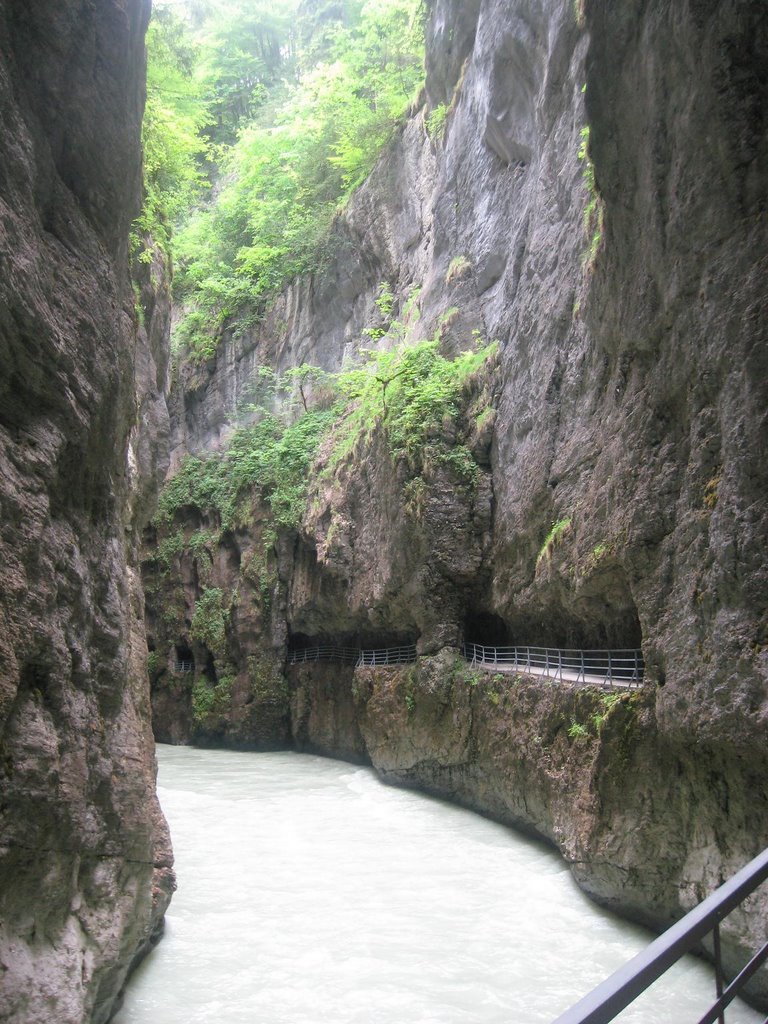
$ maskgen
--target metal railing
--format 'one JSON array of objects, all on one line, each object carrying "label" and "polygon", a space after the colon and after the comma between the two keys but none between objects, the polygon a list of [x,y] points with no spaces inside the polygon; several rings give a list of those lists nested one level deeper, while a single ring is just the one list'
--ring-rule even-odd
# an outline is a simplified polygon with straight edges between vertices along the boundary
[{"label": "metal railing", "polygon": [[540,675],[563,682],[577,682],[629,686],[640,683],[643,679],[644,665],[642,651],[638,649],[608,650],[585,650],[514,646],[510,647],[499,647],[467,643],[462,648],[463,657],[473,664],[503,670],[514,669],[531,674]]},{"label": "metal railing", "polygon": [[176,660],[173,665],[173,671],[177,673],[185,673],[194,671],[194,661],[186,660]]},{"label": "metal railing", "polygon": [[412,644],[393,648],[373,650],[360,650],[357,666],[371,666],[404,664],[416,662],[416,645]]},{"label": "metal railing", "polygon": [[360,649],[329,645],[288,651],[287,664],[297,664],[318,661],[329,661],[364,666],[396,665],[416,662],[416,644],[390,648],[361,650]]},{"label": "metal railing", "polygon": [[629,962],[558,1018],[553,1024],[607,1024],[663,974],[685,954],[695,949],[703,938],[711,933],[713,937],[716,999],[697,1024],[725,1024],[725,1009],[768,958],[768,941],[764,944],[729,985],[724,987],[720,945],[719,923],[768,877],[768,847],[727,882]]},{"label": "metal railing", "polygon": [[[495,647],[471,643],[463,645],[462,655],[473,664],[502,671],[513,669],[566,682],[578,682],[628,686],[642,682],[644,666],[641,650],[587,651],[529,647]],[[363,666],[396,665],[416,662],[416,644],[378,649],[359,649],[328,644],[291,650],[287,654],[288,665],[319,661],[326,661]]]},{"label": "metal railing", "polygon": [[288,664],[299,664],[307,662],[322,661],[340,662],[347,664],[356,664],[360,653],[358,649],[331,645],[325,645],[288,651]]}]

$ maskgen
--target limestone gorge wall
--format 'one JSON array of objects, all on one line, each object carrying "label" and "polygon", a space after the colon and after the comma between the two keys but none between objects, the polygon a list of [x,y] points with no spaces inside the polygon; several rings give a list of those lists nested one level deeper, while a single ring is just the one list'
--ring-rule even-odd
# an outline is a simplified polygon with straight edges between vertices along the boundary
[{"label": "limestone gorge wall", "polygon": [[106,1022],[131,964],[157,935],[173,884],[171,846],[156,798],[137,543],[147,513],[168,427],[159,339],[138,329],[128,270],[128,232],[139,206],[141,182],[140,125],[143,106],[144,34],[150,10],[146,0],[38,3],[4,0],[0,5],[0,422],[0,863],[0,1019],[18,1024]]},{"label": "limestone gorge wall", "polygon": [[[172,460],[225,442],[262,364],[280,369],[310,361],[335,370],[355,352],[365,328],[382,326],[376,299],[384,282],[395,295],[395,313],[416,337],[439,329],[446,353],[464,349],[475,331],[500,343],[497,360],[469,384],[461,413],[434,443],[466,446],[475,464],[471,484],[445,460],[417,466],[392,458],[381,429],[333,469],[322,451],[299,529],[274,529],[265,501],[254,495],[249,517],[221,535],[215,515],[190,505],[173,522],[177,543],[150,531],[145,569],[156,731],[161,738],[256,747],[287,744],[372,762],[388,779],[446,794],[558,844],[583,888],[604,903],[659,926],[671,921],[766,845],[768,834],[766,587],[767,502],[766,191],[768,25],[759,2],[556,0],[436,0],[429,4],[426,94],[378,166],[334,225],[336,254],[327,270],[289,286],[250,336],[225,338],[210,365],[182,368],[173,397]],[[536,682],[473,676],[456,658],[461,639],[593,647],[643,647],[648,672],[642,693],[613,702]],[[318,665],[283,669],[287,645],[316,641],[378,645],[416,641],[421,659],[415,668],[376,671]],[[765,930],[765,900],[729,926],[728,957]],[[218,595],[206,629],[192,627],[202,596]],[[562,525],[545,558],[537,557],[554,522]],[[194,660],[194,674],[173,673],[174,660]],[[446,112],[443,133],[431,113]],[[568,735],[574,721],[586,735]]]}]

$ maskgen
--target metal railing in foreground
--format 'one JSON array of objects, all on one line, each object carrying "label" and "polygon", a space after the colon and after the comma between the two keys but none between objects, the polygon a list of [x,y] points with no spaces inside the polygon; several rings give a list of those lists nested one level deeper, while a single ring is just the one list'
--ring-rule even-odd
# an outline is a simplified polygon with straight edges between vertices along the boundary
[{"label": "metal railing in foreground", "polygon": [[642,651],[638,649],[597,650],[560,649],[520,646],[498,647],[469,643],[465,643],[462,649],[463,656],[473,664],[504,670],[511,668],[568,682],[596,682],[629,686],[642,681],[644,669]]},{"label": "metal railing in foreground", "polygon": [[190,660],[176,660],[173,665],[173,671],[177,673],[185,673],[194,671],[194,662]]},{"label": "metal railing in foreground", "polygon": [[338,662],[346,664],[356,664],[360,653],[358,649],[332,645],[325,645],[315,647],[292,650],[288,652],[288,664],[297,664],[318,661],[325,661]]},{"label": "metal railing in foreground", "polygon": [[743,989],[747,982],[768,959],[768,941],[763,945],[731,983],[724,988],[720,946],[719,923],[768,877],[768,847],[680,921],[665,932],[648,947],[558,1018],[553,1024],[607,1024],[684,955],[696,948],[702,939],[712,932],[715,967],[716,1000],[697,1024],[725,1024],[725,1009]]}]

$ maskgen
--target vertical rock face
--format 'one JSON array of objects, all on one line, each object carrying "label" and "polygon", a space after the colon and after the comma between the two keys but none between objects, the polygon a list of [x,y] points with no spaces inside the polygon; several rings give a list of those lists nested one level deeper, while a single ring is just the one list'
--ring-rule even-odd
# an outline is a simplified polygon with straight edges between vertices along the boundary
[{"label": "vertical rock face", "polygon": [[135,426],[138,405],[162,436],[162,386],[146,334],[138,330],[128,270],[128,232],[140,200],[144,54],[143,38],[149,13],[149,0],[106,0],[97,4],[3,0],[0,9],[0,477],[0,1019],[39,1024],[108,1020],[130,965],[159,927],[172,886],[170,841],[154,792],[154,758],[149,719],[141,593],[134,540],[151,483],[152,462],[162,463],[162,454]]},{"label": "vertical rock face", "polygon": [[[439,328],[446,351],[461,350],[475,331],[499,342],[500,386],[482,492],[472,505],[452,480],[432,481],[425,500],[408,521],[402,465],[391,466],[375,438],[334,484],[317,488],[285,579],[282,637],[417,639],[420,655],[436,655],[461,639],[586,647],[643,647],[647,667],[645,696],[638,706],[619,707],[611,731],[595,736],[588,758],[568,740],[571,694],[539,713],[536,687],[513,706],[520,732],[546,740],[502,766],[496,735],[467,739],[473,703],[462,693],[452,749],[447,724],[451,701],[440,689],[441,660],[424,669],[425,722],[418,715],[418,675],[355,702],[360,721],[350,725],[349,702],[333,703],[320,673],[314,694],[305,667],[292,705],[294,738],[301,743],[359,753],[360,736],[373,762],[394,778],[452,795],[547,836],[560,845],[584,888],[603,902],[660,926],[680,915],[768,843],[768,650],[766,410],[768,406],[768,219],[768,22],[761,2],[558,0],[437,0],[429,5],[426,107],[411,118],[335,226],[338,257],[322,275],[292,283],[251,338],[225,340],[215,360],[182,379],[173,434],[178,451],[202,449],[227,431],[258,365],[314,362],[336,370],[366,327],[377,327],[375,300],[382,281],[394,292],[397,317],[416,300],[422,337]],[[762,936],[760,912],[730,924],[728,957]],[[483,712],[491,724],[505,694],[496,690]]]}]

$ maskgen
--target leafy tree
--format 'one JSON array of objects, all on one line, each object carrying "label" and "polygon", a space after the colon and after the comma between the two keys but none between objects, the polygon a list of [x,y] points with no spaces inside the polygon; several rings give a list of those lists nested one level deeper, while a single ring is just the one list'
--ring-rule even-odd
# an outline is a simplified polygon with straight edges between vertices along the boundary
[{"label": "leafy tree", "polygon": [[[199,56],[182,22],[170,9],[158,8],[150,24],[147,35],[147,98],[142,132],[145,194],[142,212],[134,228],[134,247],[139,247],[142,236],[150,238],[165,250],[169,250],[172,224],[202,195],[208,184],[203,169],[209,146],[201,134],[211,119],[193,72]],[[146,247],[139,257],[149,259],[150,255]]]},{"label": "leafy tree", "polygon": [[213,135],[217,142],[234,143],[239,129],[251,121],[259,109],[269,98],[271,89],[279,82],[294,56],[292,30],[297,0],[240,0],[230,3],[215,16],[208,19],[203,42],[204,58],[199,74],[209,97],[216,124]]},{"label": "leafy tree", "polygon": [[251,324],[267,300],[291,277],[319,266],[328,256],[329,226],[340,204],[366,176],[408,105],[422,78],[423,33],[419,0],[369,0],[364,4],[339,4],[347,23],[330,18],[325,44],[326,61],[304,72],[299,82],[289,89],[272,122],[254,120],[240,131],[238,140],[222,164],[223,181],[214,204],[195,213],[178,239],[179,265],[178,295],[183,298],[189,315],[178,337],[193,358],[207,358],[216,344],[211,340],[223,323],[236,330]]}]

